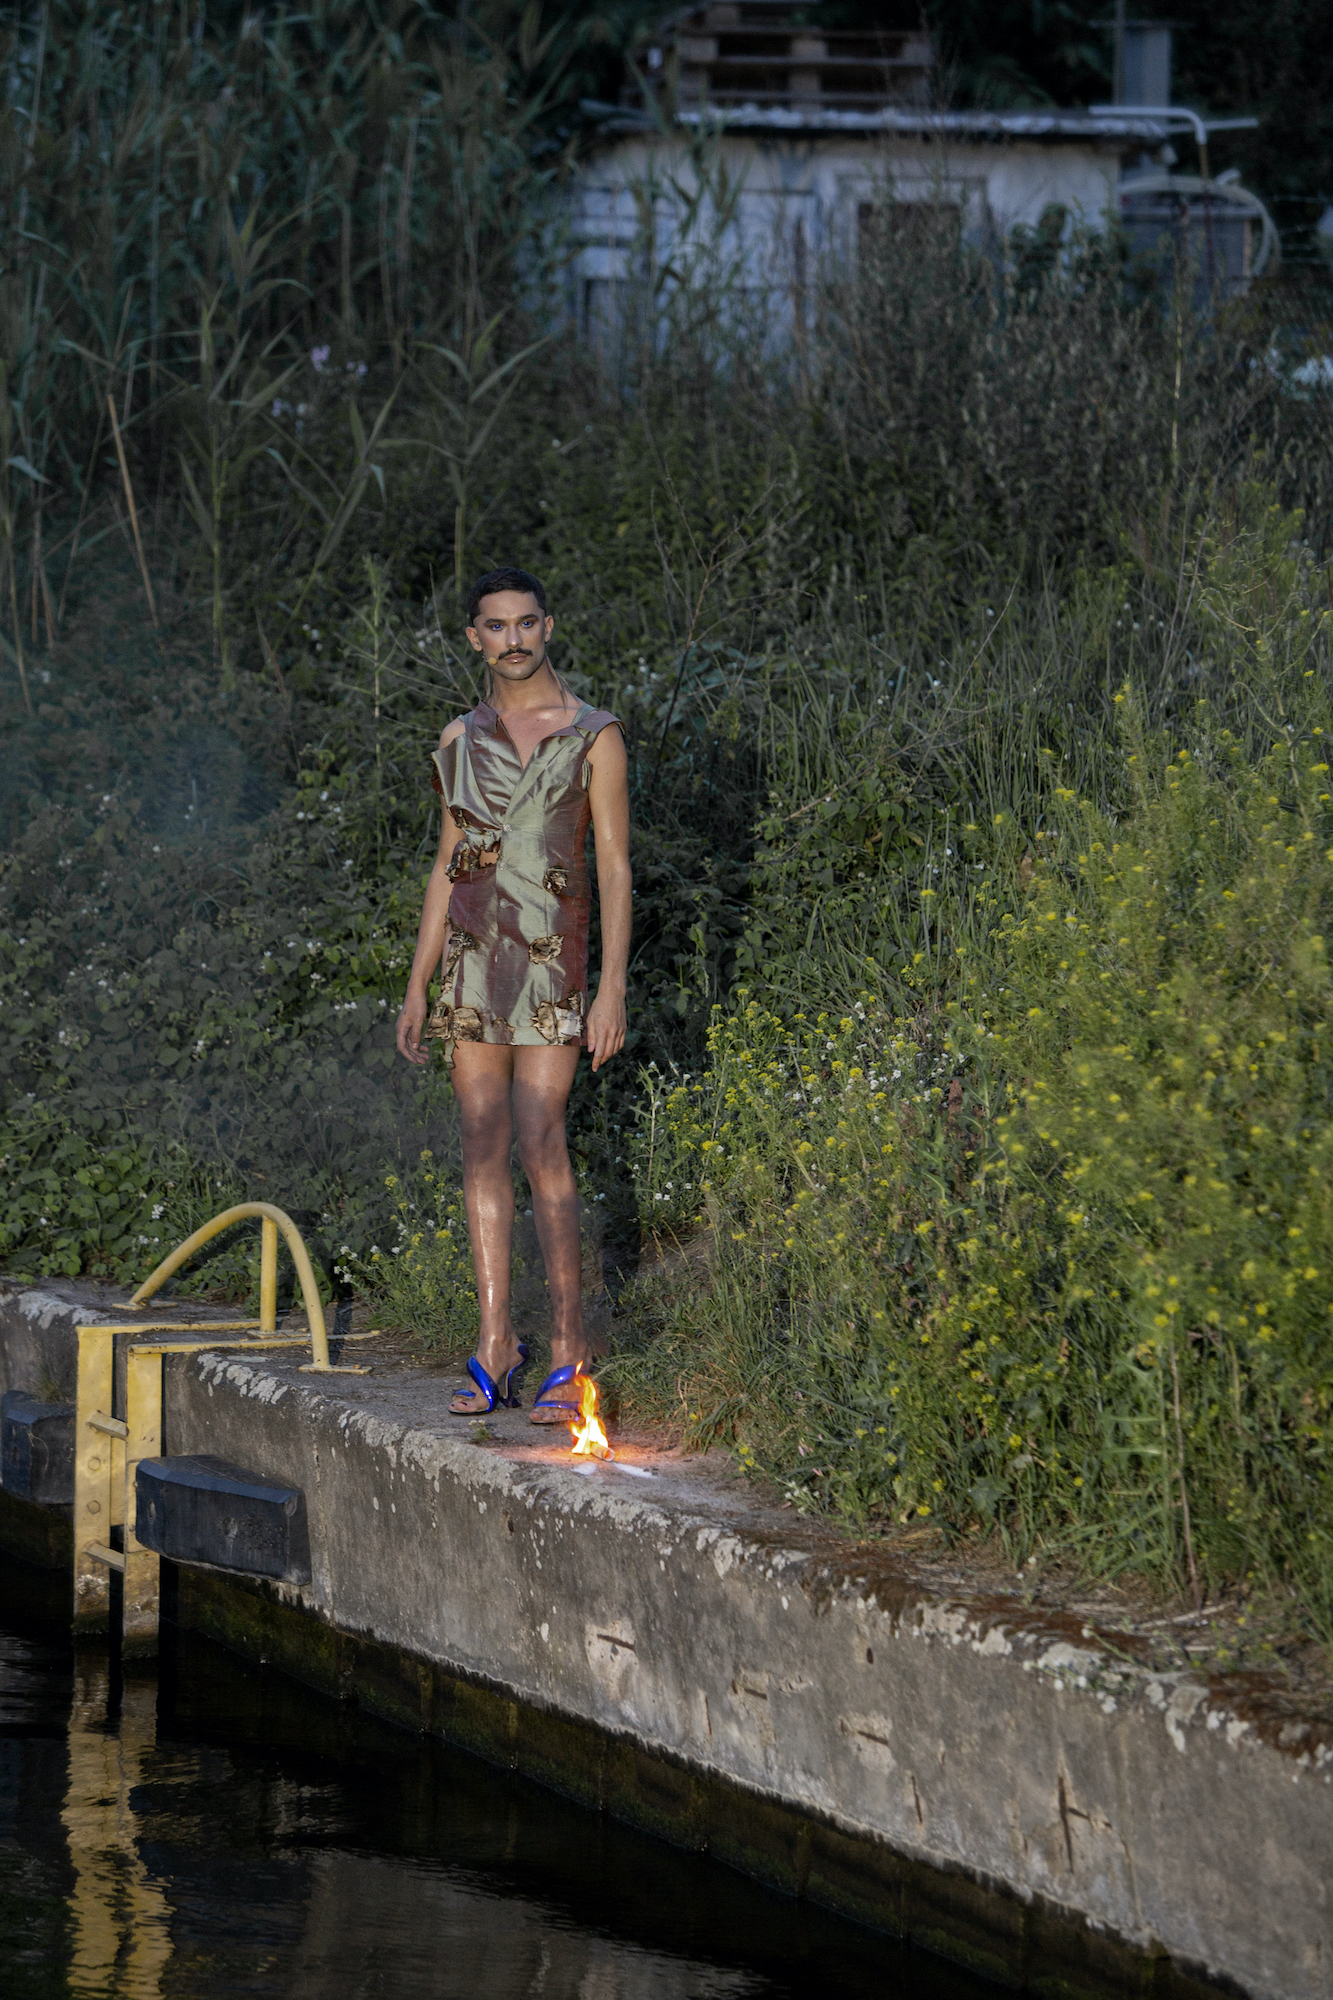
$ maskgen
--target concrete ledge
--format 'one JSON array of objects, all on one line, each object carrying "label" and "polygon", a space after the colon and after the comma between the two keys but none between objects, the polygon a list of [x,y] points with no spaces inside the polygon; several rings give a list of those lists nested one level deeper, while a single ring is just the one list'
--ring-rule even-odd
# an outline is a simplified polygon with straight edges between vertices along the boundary
[{"label": "concrete ledge", "polygon": [[1220,1986],[1264,2000],[1317,2000],[1333,1982],[1333,1724],[1297,1714],[1275,1684],[1148,1671],[1125,1643],[1065,1615],[930,1591],[890,1552],[855,1550],[749,1499],[700,1463],[647,1456],[638,1479],[615,1465],[575,1471],[564,1444],[505,1417],[499,1444],[478,1446],[441,1412],[453,1385],[434,1372],[387,1368],[370,1378],[302,1376],[287,1357],[199,1354],[168,1359],[164,1449],[234,1459],[305,1490],[310,1521],[311,1584],[265,1586],[197,1567],[177,1572],[177,1616],[236,1647],[412,1728],[429,1730],[785,1889],[929,1946],[1025,1991],[1054,1995],[1192,1994]]},{"label": "concrete ledge", "polygon": [[1152,1995],[1154,2000],[1202,2000],[1219,1992],[1218,1982],[1173,1962],[1165,1952],[1130,1948],[1040,1898],[1023,1899],[1003,1884],[979,1881],[962,1869],[914,1860],[766,1795],[708,1774],[679,1758],[545,1706],[517,1702],[506,1688],[453,1674],[396,1646],[321,1624],[266,1585],[199,1569],[180,1569],[170,1581],[172,1617],[241,1653],[402,1726],[428,1732],[675,1844],[702,1852],[771,1886],[954,1959],[1010,1987],[1042,1995]]}]

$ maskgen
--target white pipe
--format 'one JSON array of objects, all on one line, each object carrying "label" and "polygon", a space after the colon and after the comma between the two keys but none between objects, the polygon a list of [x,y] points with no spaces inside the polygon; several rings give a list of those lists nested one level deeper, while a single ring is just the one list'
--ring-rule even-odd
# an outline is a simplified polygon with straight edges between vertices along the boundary
[{"label": "white pipe", "polygon": [[1218,120],[1207,120],[1185,107],[1176,106],[1156,107],[1113,105],[1090,106],[1091,117],[1114,117],[1148,121],[1179,120],[1192,132],[1198,146],[1206,146],[1210,132],[1223,130],[1256,129],[1260,123],[1256,117],[1229,118]]}]

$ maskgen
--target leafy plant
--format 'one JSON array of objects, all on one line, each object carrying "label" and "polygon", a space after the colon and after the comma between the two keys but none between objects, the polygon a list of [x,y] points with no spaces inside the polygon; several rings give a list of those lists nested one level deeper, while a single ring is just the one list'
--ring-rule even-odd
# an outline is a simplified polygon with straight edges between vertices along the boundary
[{"label": "leafy plant", "polygon": [[382,1247],[376,1243],[361,1257],[347,1244],[341,1245],[338,1275],[346,1281],[359,1283],[376,1293],[378,1314],[389,1326],[409,1332],[425,1349],[453,1353],[470,1351],[475,1343],[479,1306],[465,1211],[455,1176],[438,1165],[430,1149],[423,1149],[413,1171],[408,1176],[390,1175],[385,1182],[393,1201],[393,1240]]}]

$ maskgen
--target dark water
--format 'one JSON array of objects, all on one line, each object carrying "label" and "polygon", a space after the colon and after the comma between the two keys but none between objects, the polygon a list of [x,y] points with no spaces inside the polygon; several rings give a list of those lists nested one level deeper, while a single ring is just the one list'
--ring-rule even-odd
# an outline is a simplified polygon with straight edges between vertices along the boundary
[{"label": "dark water", "polygon": [[287,1996],[296,2000],[675,2000],[783,2000],[835,1994],[909,2000],[980,2000],[994,1991],[933,1959],[775,1896],[701,1857],[686,1856],[440,1744],[397,1731],[262,1669],[253,1669],[198,1636],[166,1630],[158,1673],[122,1676],[110,1655],[70,1647],[65,1580],[0,1561],[0,1990],[6,2000],[75,1995],[105,2000],[208,2000],[221,1995]]}]

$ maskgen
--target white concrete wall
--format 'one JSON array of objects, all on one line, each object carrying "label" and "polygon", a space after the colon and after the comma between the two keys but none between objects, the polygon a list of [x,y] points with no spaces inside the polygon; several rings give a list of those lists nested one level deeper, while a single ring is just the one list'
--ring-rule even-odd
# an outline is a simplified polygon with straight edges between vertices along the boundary
[{"label": "white concrete wall", "polygon": [[[1103,226],[1119,177],[1119,150],[1092,140],[1058,143],[933,140],[895,135],[732,133],[711,140],[710,164],[715,198],[725,187],[737,192],[734,230],[718,234],[715,201],[705,196],[693,227],[696,246],[712,234],[714,258],[736,262],[750,285],[790,284],[801,259],[854,247],[859,205],[884,199],[889,190],[897,201],[943,200],[960,204],[968,240],[994,246],[1017,224],[1035,224],[1048,204],[1058,202],[1093,228]],[[635,248],[644,251],[646,214],[655,215],[655,255],[659,267],[680,250],[689,200],[699,192],[701,150],[683,134],[622,136],[585,165],[573,196],[572,224],[580,248],[575,267],[586,314],[590,292],[632,276]]]}]

